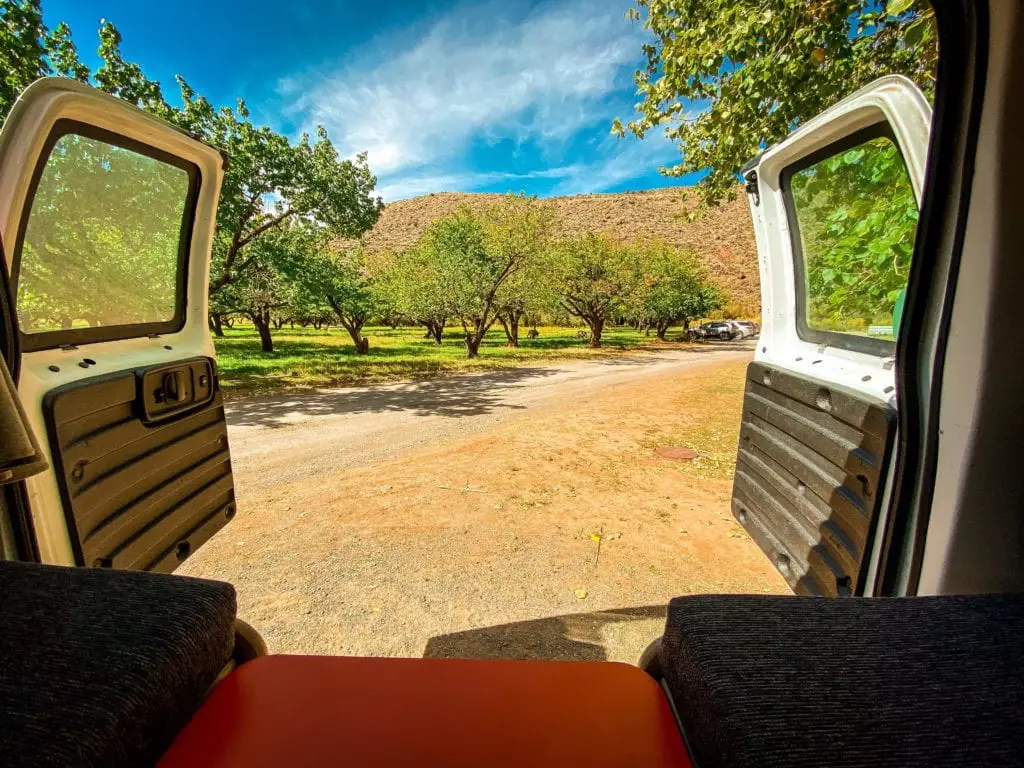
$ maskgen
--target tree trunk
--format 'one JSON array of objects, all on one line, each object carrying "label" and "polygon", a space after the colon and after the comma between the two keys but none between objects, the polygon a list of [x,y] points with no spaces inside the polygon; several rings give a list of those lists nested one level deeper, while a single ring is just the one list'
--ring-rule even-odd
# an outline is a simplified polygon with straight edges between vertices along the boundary
[{"label": "tree trunk", "polygon": [[587,321],[590,328],[591,334],[589,344],[590,348],[601,348],[601,336],[605,321],[603,317],[601,318],[597,318]]},{"label": "tree trunk", "polygon": [[342,321],[342,324],[348,332],[354,343],[357,354],[364,355],[368,353],[369,349],[369,339],[361,336],[362,323]]},{"label": "tree trunk", "polygon": [[441,345],[443,333],[446,321],[438,321],[432,320],[426,322],[427,332],[424,338],[432,338],[436,344]]},{"label": "tree trunk", "polygon": [[659,321],[657,325],[657,338],[661,341],[666,341],[666,334],[669,324],[668,322],[663,321]]},{"label": "tree trunk", "polygon": [[518,313],[511,312],[506,315],[500,315],[499,320],[505,332],[507,339],[507,346],[511,348],[519,348],[519,324],[520,318]]},{"label": "tree trunk", "polygon": [[220,338],[224,338],[223,324],[223,320],[220,313],[211,313],[209,316],[209,320],[210,328],[216,337]]},{"label": "tree trunk", "polygon": [[261,343],[261,351],[265,353],[273,352],[273,342],[271,334],[271,323],[269,310],[251,312],[251,317],[259,335]]},{"label": "tree trunk", "polygon": [[467,324],[465,318],[460,318],[465,334],[465,342],[467,350],[467,358],[474,358],[478,356],[479,352],[479,348],[486,334],[493,323],[497,318],[493,315],[488,322],[488,310],[485,309],[483,316],[475,316],[471,318],[471,324]]},{"label": "tree trunk", "polygon": [[[351,316],[346,314],[341,307],[331,295],[327,295],[326,298],[341,326],[346,329],[353,341],[357,354],[364,355],[369,352],[369,340],[361,335],[361,330],[367,319],[366,315],[361,313],[355,313]],[[330,323],[329,319],[325,323]]]}]

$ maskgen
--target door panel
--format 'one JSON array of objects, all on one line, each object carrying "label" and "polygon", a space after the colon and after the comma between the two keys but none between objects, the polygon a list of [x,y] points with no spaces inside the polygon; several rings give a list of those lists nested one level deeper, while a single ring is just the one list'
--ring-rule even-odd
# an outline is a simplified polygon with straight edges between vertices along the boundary
[{"label": "door panel", "polygon": [[15,302],[12,320],[19,329],[22,353],[17,388],[28,422],[52,468],[26,480],[26,493],[39,555],[43,562],[170,571],[234,514],[234,497],[222,404],[215,372],[215,353],[207,326],[209,262],[224,161],[219,152],[159,119],[75,81],[51,77],[34,83],[19,97],[0,132],[0,222]]},{"label": "door panel", "polygon": [[[166,365],[152,370],[130,371],[88,379],[56,389],[46,397],[44,408],[57,474],[77,561],[80,565],[148,570],[171,571],[236,514],[223,404],[215,379],[205,386],[211,396],[202,395],[196,404],[155,424],[146,420],[145,402],[152,396],[151,383],[168,375]],[[204,359],[181,366],[203,370],[212,362]]]},{"label": "door panel", "polygon": [[782,143],[766,150],[748,170],[746,180],[758,249],[762,291],[762,332],[747,376],[732,505],[733,513],[798,594],[844,596],[870,592],[872,555],[884,509],[896,428],[894,350],[921,195],[931,114],[927,101],[910,81],[897,76],[882,78],[809,121]]},{"label": "door panel", "polygon": [[732,505],[733,513],[768,555],[798,594],[845,596],[860,587],[863,557],[869,549],[880,498],[879,482],[887,462],[895,424],[895,409],[828,382],[795,375],[763,363],[753,363],[748,369]]}]

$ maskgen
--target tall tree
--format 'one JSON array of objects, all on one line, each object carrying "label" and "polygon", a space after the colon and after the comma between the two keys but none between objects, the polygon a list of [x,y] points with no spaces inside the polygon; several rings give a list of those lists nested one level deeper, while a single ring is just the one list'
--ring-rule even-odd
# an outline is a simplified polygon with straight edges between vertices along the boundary
[{"label": "tall tree", "polygon": [[486,248],[496,259],[514,262],[518,265],[502,284],[495,297],[495,313],[505,332],[509,347],[519,347],[519,326],[524,316],[531,307],[536,308],[539,286],[536,271],[543,255],[550,244],[554,222],[554,214],[551,208],[530,197],[509,195],[499,205],[491,207],[485,214]]},{"label": "tall tree", "polygon": [[590,347],[600,348],[602,334],[607,320],[615,314],[625,311],[633,300],[641,281],[641,275],[633,250],[616,243],[603,234],[587,233],[582,236],[563,240],[550,249],[541,276],[545,281],[547,289],[561,308],[584,322],[590,330]]},{"label": "tall tree", "polygon": [[212,296],[237,280],[258,261],[250,248],[259,238],[297,218],[308,220],[336,237],[355,238],[374,225],[384,204],[373,193],[376,183],[363,153],[350,160],[341,158],[323,128],[318,126],[315,139],[304,134],[295,144],[266,126],[254,125],[243,99],[233,107],[216,108],[178,76],[182,107],[172,107],[165,99],[159,82],[148,79],[139,65],[125,60],[120,51],[121,35],[111,22],[104,22],[99,29],[99,54],[103,64],[93,74],[79,60],[68,25],[60,23],[51,34],[43,24],[39,0],[0,0],[0,64],[6,71],[0,90],[0,118],[4,118],[20,91],[40,75],[60,74],[84,81],[171,122],[225,151],[229,159],[220,195],[210,286]]},{"label": "tall tree", "polygon": [[324,244],[317,248],[298,264],[293,280],[302,287],[301,292],[326,303],[342,327],[349,333],[358,354],[367,354],[369,350],[369,339],[362,335],[363,328],[379,307],[374,279],[362,249],[358,247],[344,253],[337,253]]},{"label": "tall tree", "polygon": [[500,294],[507,282],[528,267],[541,253],[550,225],[550,214],[533,200],[517,195],[511,195],[479,216],[465,207],[452,215],[434,222],[424,233],[417,248],[421,258],[437,273],[437,281],[444,297],[444,304],[461,323],[468,357],[477,357],[484,336],[497,319],[501,304]]},{"label": "tall tree", "polygon": [[781,140],[797,126],[879,76],[901,72],[932,93],[937,63],[937,35],[933,12],[927,0],[638,0],[628,15],[642,23],[654,38],[643,46],[647,66],[635,74],[639,93],[638,116],[624,127],[617,118],[611,130],[621,136],[627,129],[640,138],[662,125],[666,136],[680,145],[681,163],[662,171],[673,177],[696,172],[707,173],[699,185],[703,202],[713,204],[736,193],[736,176],[741,166],[763,147]]},{"label": "tall tree", "polygon": [[308,274],[321,238],[316,230],[298,221],[290,225],[275,229],[253,243],[250,252],[250,263],[246,270],[214,296],[212,305],[219,314],[243,314],[251,320],[260,338],[262,353],[274,352],[272,333],[274,315],[288,311],[301,301],[303,292],[308,284],[296,277]]},{"label": "tall tree", "polygon": [[383,206],[380,198],[371,196],[377,181],[367,166],[365,152],[353,160],[341,159],[323,127],[318,129],[315,142],[305,133],[294,146],[286,138],[267,127],[254,125],[244,101],[239,99],[235,107],[216,109],[179,77],[183,106],[177,117],[178,123],[226,151],[230,159],[222,186],[217,218],[218,223],[210,287],[213,294],[236,280],[253,262],[255,255],[247,253],[249,246],[263,234],[298,218],[314,222],[333,236],[355,238],[374,225]]},{"label": "tall tree", "polygon": [[120,52],[121,35],[111,22],[103,22],[98,29],[99,44],[98,52],[103,63],[94,75],[80,60],[70,27],[62,21],[50,32],[43,23],[40,0],[0,0],[0,67],[5,72],[0,87],[0,124],[4,120],[21,91],[38,78],[53,75],[60,75],[88,83],[165,119],[174,119],[174,111],[164,99],[159,82],[148,79],[137,64],[126,62]]},{"label": "tall tree", "polygon": [[21,91],[36,79],[52,73],[52,69],[46,57],[48,32],[43,23],[39,0],[0,0],[0,70],[2,74],[0,81],[0,119],[6,116]]},{"label": "tall tree", "polygon": [[374,270],[376,277],[378,297],[384,305],[391,307],[393,311],[425,326],[427,330],[427,337],[433,339],[436,344],[442,344],[443,331],[451,314],[451,310],[438,264],[432,260],[426,250],[417,246],[398,253],[387,252],[379,255]]},{"label": "tall tree", "polygon": [[708,279],[697,258],[694,254],[679,251],[664,243],[640,243],[634,246],[636,262],[643,273],[635,295],[636,313],[645,324],[656,329],[657,337],[664,342],[669,326],[681,322],[687,328],[690,322],[720,308],[723,300],[718,286]]},{"label": "tall tree", "polygon": [[471,358],[478,356],[480,342],[495,320],[495,294],[512,271],[512,264],[498,262],[490,257],[485,244],[486,236],[483,222],[465,207],[454,214],[436,221],[427,228],[419,243],[418,253],[437,273],[446,305],[462,325],[467,356]]}]

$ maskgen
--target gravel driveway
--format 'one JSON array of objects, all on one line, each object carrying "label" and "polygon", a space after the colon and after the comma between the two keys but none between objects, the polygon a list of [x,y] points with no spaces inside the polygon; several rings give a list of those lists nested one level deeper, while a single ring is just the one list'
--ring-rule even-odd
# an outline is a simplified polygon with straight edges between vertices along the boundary
[{"label": "gravel driveway", "polygon": [[421,382],[255,398],[228,405],[228,422],[239,507],[238,517],[178,570],[182,574],[229,580],[239,589],[240,615],[261,630],[274,652],[635,660],[643,645],[660,632],[666,602],[671,595],[706,591],[786,593],[786,585],[728,515],[729,481],[652,457],[650,444],[714,430],[737,431],[741,384],[749,348],[706,347],[690,350],[660,350],[610,358],[456,376]]}]

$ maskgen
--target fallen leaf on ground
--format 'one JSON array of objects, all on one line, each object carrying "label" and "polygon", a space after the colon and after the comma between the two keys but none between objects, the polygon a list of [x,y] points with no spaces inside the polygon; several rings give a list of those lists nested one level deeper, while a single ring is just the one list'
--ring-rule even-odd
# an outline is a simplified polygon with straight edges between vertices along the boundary
[{"label": "fallen leaf on ground", "polygon": [[575,589],[574,593],[576,598],[581,600],[585,599],[588,595],[588,590],[584,588]]}]

